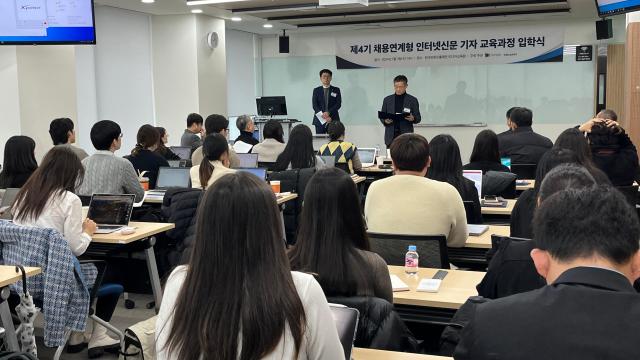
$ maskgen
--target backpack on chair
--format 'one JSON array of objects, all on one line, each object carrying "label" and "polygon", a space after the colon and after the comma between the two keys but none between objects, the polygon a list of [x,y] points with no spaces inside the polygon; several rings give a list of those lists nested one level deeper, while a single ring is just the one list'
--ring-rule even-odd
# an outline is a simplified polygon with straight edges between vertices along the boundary
[{"label": "backpack on chair", "polygon": [[120,355],[119,360],[155,360],[155,327],[157,319],[157,315],[145,320],[137,323],[126,329],[124,333],[125,337],[125,353]]}]

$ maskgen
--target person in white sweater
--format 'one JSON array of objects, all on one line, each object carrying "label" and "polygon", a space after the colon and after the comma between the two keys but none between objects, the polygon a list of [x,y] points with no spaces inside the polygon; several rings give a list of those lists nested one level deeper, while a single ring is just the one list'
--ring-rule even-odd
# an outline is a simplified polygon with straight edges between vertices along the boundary
[{"label": "person in white sweater", "polygon": [[[279,212],[274,193],[265,182],[250,174],[240,172],[225,175],[206,191],[199,210],[195,246],[188,266],[177,267],[168,279],[156,324],[156,360],[198,359],[209,358],[212,353],[223,359],[344,359],[344,353],[329,306],[321,288],[311,275],[291,271],[285,253]],[[261,219],[248,223],[245,219]]]},{"label": "person in white sweater", "polygon": [[253,146],[251,153],[258,154],[258,162],[275,163],[278,157],[284,150],[286,146],[283,138],[284,132],[280,122],[272,119],[266,122],[263,128],[263,136],[264,140],[260,143]]},{"label": "person in white sweater", "polygon": [[237,172],[230,168],[229,151],[229,147],[225,138],[220,134],[215,133],[207,136],[204,140],[202,148],[205,157],[200,164],[195,164],[190,170],[190,175],[192,184],[192,188],[205,189],[209,187],[217,180],[224,175]]},{"label": "person in white sweater", "polygon": [[451,184],[425,178],[430,162],[428,141],[421,135],[411,133],[401,135],[392,142],[390,149],[394,172],[394,176],[373,182],[368,191],[365,204],[365,218],[370,232],[415,235],[446,235],[448,247],[464,247],[468,236],[465,210],[460,194]]},{"label": "person in white sweater", "polygon": [[[68,241],[72,253],[76,256],[83,255],[92,240],[92,236],[96,230],[96,225],[94,221],[82,218],[82,206],[80,198],[73,193],[75,186],[83,180],[84,169],[78,156],[69,148],[56,146],[46,154],[40,166],[33,174],[17,194],[12,210],[14,223],[19,225],[43,228],[48,228],[56,230]],[[119,347],[119,341],[108,336],[106,328],[94,322],[93,332],[88,345],[90,358],[101,356],[104,351],[117,351]],[[96,314],[105,321],[109,321],[118,302],[119,294],[111,296],[100,297],[96,306]],[[78,352],[86,348],[83,332],[73,332],[66,352]]]}]

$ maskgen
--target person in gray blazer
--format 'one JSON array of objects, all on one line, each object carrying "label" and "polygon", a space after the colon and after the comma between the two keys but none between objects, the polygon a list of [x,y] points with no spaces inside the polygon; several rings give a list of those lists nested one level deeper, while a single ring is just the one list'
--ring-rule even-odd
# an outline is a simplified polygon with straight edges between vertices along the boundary
[{"label": "person in gray blazer", "polygon": [[409,114],[400,121],[394,121],[391,119],[382,119],[380,120],[385,127],[385,137],[383,138],[388,149],[395,138],[405,133],[414,133],[413,123],[420,123],[421,118],[418,99],[406,92],[408,85],[408,78],[403,75],[399,75],[394,78],[394,87],[395,93],[384,98],[381,111],[386,113],[395,114]]}]

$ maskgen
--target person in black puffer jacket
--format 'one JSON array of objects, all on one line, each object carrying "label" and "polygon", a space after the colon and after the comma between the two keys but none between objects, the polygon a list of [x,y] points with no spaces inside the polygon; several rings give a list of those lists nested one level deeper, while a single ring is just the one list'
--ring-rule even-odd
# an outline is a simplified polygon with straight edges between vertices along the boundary
[{"label": "person in black puffer jacket", "polygon": [[200,189],[191,189],[177,188],[167,190],[163,202],[162,211],[168,222],[175,224],[175,228],[166,232],[166,236],[170,239],[174,247],[169,252],[167,256],[169,265],[173,268],[178,265],[185,264],[189,261],[190,254],[194,241],[196,217],[198,206],[204,192]]}]

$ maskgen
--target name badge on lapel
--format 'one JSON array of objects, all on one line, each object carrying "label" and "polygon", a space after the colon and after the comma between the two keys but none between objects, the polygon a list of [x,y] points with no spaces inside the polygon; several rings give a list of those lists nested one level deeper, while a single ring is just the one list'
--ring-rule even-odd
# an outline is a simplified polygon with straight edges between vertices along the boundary
[{"label": "name badge on lapel", "polygon": [[404,108],[403,111],[403,113],[409,113],[410,115],[411,111],[409,108]]},{"label": "name badge on lapel", "polygon": [[331,96],[335,98],[336,96],[337,98],[337,93],[333,92],[332,91]]}]

